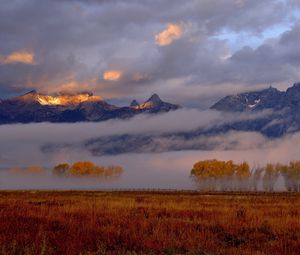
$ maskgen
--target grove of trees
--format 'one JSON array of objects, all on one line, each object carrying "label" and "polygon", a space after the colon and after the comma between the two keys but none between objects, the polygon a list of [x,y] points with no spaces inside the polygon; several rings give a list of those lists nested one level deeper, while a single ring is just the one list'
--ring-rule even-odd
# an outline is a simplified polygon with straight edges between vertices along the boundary
[{"label": "grove of trees", "polygon": [[31,165],[33,166],[23,167],[25,168],[18,167],[14,167],[9,170],[11,174],[17,174],[34,175],[46,175],[47,173],[46,169],[38,165]]},{"label": "grove of trees", "polygon": [[65,163],[57,165],[53,168],[53,174],[57,176],[70,176],[87,177],[89,176],[94,177],[113,178],[117,178],[122,174],[123,170],[124,169],[120,166],[108,166],[108,167],[97,165],[91,162],[87,161],[83,161],[81,162],[77,162],[72,165]]},{"label": "grove of trees", "polygon": [[259,166],[250,167],[246,161],[239,164],[235,163],[232,161],[223,161],[212,159],[214,160],[205,160],[195,163],[191,171],[191,176],[199,190],[208,191],[254,191],[261,190],[269,192],[274,191],[276,183],[278,182],[280,177],[282,177],[286,191],[300,192],[300,161],[293,161],[286,165],[282,164],[267,164],[263,167]]},{"label": "grove of trees", "polygon": [[[75,164],[70,165],[66,163],[59,164],[54,167],[51,172],[53,176],[66,177],[100,177],[106,179],[112,179],[120,177],[123,172],[123,168],[120,166],[108,166],[108,167],[97,165],[91,162],[87,161],[82,161],[78,162],[73,163]],[[47,176],[50,173],[48,169],[38,165],[32,165],[34,166],[22,167],[24,168],[18,167],[13,167],[8,171],[12,174],[19,175]]]}]

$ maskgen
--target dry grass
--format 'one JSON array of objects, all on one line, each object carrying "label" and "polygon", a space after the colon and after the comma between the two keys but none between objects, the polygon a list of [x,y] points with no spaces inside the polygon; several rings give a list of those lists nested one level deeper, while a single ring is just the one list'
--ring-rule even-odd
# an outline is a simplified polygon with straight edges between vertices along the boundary
[{"label": "dry grass", "polygon": [[9,192],[0,192],[0,254],[204,254],[281,254],[300,254],[300,195],[295,193],[247,193],[209,193],[205,194],[182,192],[165,193],[161,192],[44,192]]}]

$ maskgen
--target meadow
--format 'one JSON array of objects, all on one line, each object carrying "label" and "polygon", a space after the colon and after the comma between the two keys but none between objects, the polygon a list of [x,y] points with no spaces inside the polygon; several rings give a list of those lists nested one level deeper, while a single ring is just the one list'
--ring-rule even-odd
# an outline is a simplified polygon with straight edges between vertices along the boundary
[{"label": "meadow", "polygon": [[244,193],[240,192],[232,193],[216,193],[149,191],[114,191],[110,192],[84,191],[0,191],[0,254],[129,254],[260,254],[300,254],[300,195],[296,193]]}]

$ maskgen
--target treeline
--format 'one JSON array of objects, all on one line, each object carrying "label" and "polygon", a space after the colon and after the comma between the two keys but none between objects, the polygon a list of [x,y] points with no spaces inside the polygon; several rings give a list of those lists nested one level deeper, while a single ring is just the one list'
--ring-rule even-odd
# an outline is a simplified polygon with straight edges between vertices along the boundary
[{"label": "treeline", "polygon": [[[75,162],[74,164],[70,165],[66,163],[59,164],[54,167],[51,171],[52,175],[60,177],[99,177],[109,179],[116,178],[120,177],[123,172],[123,168],[120,166],[115,166],[117,165],[112,166],[104,167],[106,166],[97,165],[91,162],[87,161],[82,161],[80,162]],[[33,166],[25,167],[24,168],[18,167],[11,168],[10,171],[13,174],[38,175],[38,176],[49,175],[49,170],[41,166],[34,165]]]},{"label": "treeline", "polygon": [[231,161],[221,161],[213,159],[215,160],[206,160],[195,163],[191,171],[191,176],[199,190],[208,191],[256,191],[261,190],[270,192],[274,191],[280,178],[282,178],[284,187],[287,191],[300,192],[300,161],[293,161],[288,164],[273,164],[269,163],[264,166],[257,166],[251,168],[247,162],[245,162],[238,164]]},{"label": "treeline", "polygon": [[99,177],[112,178],[116,178],[120,176],[123,172],[123,168],[120,166],[108,166],[108,167],[97,165],[93,163],[88,161],[83,161],[85,162],[77,162],[72,165],[66,164],[68,163],[60,164],[58,165],[53,168],[53,174],[57,176],[77,176],[82,177],[86,176]]},{"label": "treeline", "polygon": [[47,170],[41,166],[37,165],[31,165],[33,166],[23,167],[13,167],[9,169],[9,172],[12,174],[23,174],[40,175],[47,175]]}]

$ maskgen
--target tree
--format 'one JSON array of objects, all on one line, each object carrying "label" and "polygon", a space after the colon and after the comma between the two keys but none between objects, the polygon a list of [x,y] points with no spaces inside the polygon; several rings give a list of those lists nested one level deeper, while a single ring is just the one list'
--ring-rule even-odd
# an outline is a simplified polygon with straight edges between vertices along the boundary
[{"label": "tree", "polygon": [[65,163],[61,163],[63,164],[59,164],[54,167],[52,172],[53,172],[54,175],[59,176],[65,176],[68,172],[70,168],[69,164]]},{"label": "tree", "polygon": [[88,161],[84,161],[82,162],[77,162],[72,165],[69,172],[71,175],[84,176],[92,175],[93,173],[97,172],[96,167],[94,164],[94,163]]},{"label": "tree", "polygon": [[10,169],[10,172],[14,174],[29,175],[45,175],[47,174],[46,170],[42,167],[38,165],[33,165],[24,168],[16,167]]},{"label": "tree", "polygon": [[251,176],[250,167],[248,163],[246,162],[244,162],[236,166],[235,176],[237,181],[237,189],[241,191],[242,190],[248,190],[249,186],[249,180]]},{"label": "tree", "polygon": [[291,161],[288,166],[281,166],[280,171],[284,179],[287,191],[291,191],[298,192],[300,191],[300,161]]},{"label": "tree", "polygon": [[232,183],[232,178],[238,166],[231,161],[220,161],[213,159],[215,160],[206,160],[195,163],[191,171],[191,175],[197,185],[199,189],[204,190],[211,191],[218,190],[226,190],[232,188],[229,184]]},{"label": "tree", "polygon": [[93,163],[88,161],[85,161],[81,162],[77,162],[72,165],[69,169],[68,171],[70,175],[77,176],[91,176],[105,178],[117,178],[122,174],[123,170],[124,169],[120,166],[112,166],[106,167],[98,165],[96,165]]},{"label": "tree", "polygon": [[265,191],[272,192],[274,191],[275,184],[279,176],[279,166],[274,166],[274,165],[269,163],[265,166],[263,180],[263,187]]}]

